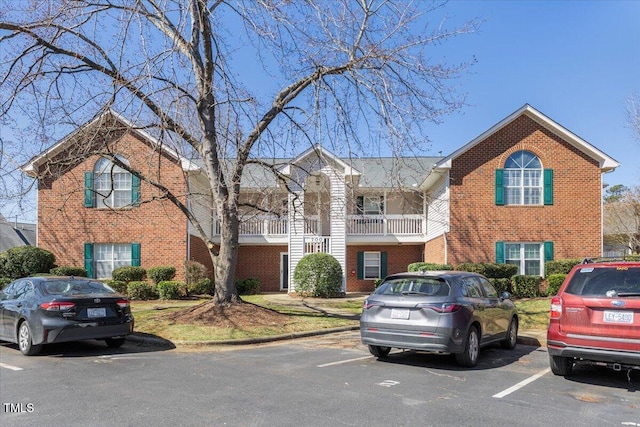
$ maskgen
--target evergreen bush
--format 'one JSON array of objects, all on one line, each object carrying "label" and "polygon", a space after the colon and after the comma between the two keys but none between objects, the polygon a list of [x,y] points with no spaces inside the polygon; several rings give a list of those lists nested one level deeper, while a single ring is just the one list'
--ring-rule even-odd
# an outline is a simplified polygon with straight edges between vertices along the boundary
[{"label": "evergreen bush", "polygon": [[552,296],[557,294],[560,287],[568,274],[562,274],[558,273],[556,274],[552,274],[547,276],[548,288],[547,294]]},{"label": "evergreen bush", "polygon": [[150,300],[159,298],[158,291],[155,285],[142,281],[130,281],[127,286],[127,293],[129,297],[134,300]]},{"label": "evergreen bush", "polygon": [[70,267],[62,266],[60,267],[56,267],[50,270],[50,273],[55,276],[65,276],[84,277],[88,276],[86,269],[82,267]]},{"label": "evergreen bush", "polygon": [[260,293],[259,279],[255,278],[249,278],[247,279],[241,279],[236,281],[236,288],[239,295],[254,295]]},{"label": "evergreen bush", "polygon": [[48,273],[51,269],[55,267],[55,258],[53,254],[47,250],[32,246],[22,246],[11,248],[0,255],[0,277],[7,277],[15,279],[30,276],[36,275],[40,273]]},{"label": "evergreen bush", "polygon": [[158,284],[163,281],[171,281],[175,277],[176,271],[176,267],[166,266],[160,266],[158,267],[154,267],[147,269],[147,276],[154,282],[152,283]]},{"label": "evergreen bush", "polygon": [[112,275],[113,280],[122,281],[126,282],[143,281],[146,277],[146,270],[141,267],[128,266],[116,268],[113,272]]},{"label": "evergreen bush", "polygon": [[180,299],[182,296],[182,291],[185,287],[184,283],[177,281],[162,281],[157,284],[157,289],[159,298],[165,300],[169,300]]},{"label": "evergreen bush", "polygon": [[431,271],[446,271],[454,269],[452,265],[446,264],[429,263],[423,262],[417,262],[408,265],[408,272]]},{"label": "evergreen bush", "polygon": [[343,278],[342,269],[338,261],[331,255],[324,253],[314,253],[306,255],[300,260],[295,269],[293,278],[296,293],[305,296],[321,297],[323,298],[340,296]]}]

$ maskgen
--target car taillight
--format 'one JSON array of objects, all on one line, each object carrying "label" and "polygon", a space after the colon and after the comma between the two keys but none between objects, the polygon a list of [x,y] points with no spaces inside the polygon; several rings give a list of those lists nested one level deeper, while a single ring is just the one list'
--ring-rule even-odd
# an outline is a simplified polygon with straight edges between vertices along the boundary
[{"label": "car taillight", "polygon": [[423,303],[416,306],[422,308],[428,308],[433,310],[439,313],[450,313],[455,312],[461,309],[463,305],[451,303],[434,304],[432,303]]},{"label": "car taillight", "polygon": [[551,298],[550,314],[550,318],[553,319],[558,319],[561,317],[562,311],[562,298],[559,296],[555,296]]},{"label": "car taillight", "polygon": [[366,310],[372,307],[379,306],[383,306],[385,305],[381,302],[375,301],[364,300],[363,306],[363,310]]},{"label": "car taillight", "polygon": [[122,309],[126,308],[130,306],[130,304],[129,300],[123,299],[117,301],[117,305]]},{"label": "car taillight", "polygon": [[53,301],[55,302],[48,302],[40,304],[41,308],[47,311],[68,311],[75,307],[75,304],[71,302],[57,302]]}]

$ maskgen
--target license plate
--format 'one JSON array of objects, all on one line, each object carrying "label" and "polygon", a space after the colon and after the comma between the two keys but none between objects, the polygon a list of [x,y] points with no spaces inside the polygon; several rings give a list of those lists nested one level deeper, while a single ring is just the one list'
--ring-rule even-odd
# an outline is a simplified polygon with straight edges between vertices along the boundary
[{"label": "license plate", "polygon": [[394,319],[409,319],[410,311],[409,309],[392,309],[391,314],[391,318]]},{"label": "license plate", "polygon": [[88,308],[87,311],[87,316],[90,318],[97,318],[106,317],[106,308],[102,307],[100,308]]},{"label": "license plate", "polygon": [[606,323],[614,323],[629,324],[633,324],[634,320],[634,313],[630,311],[618,311],[604,310],[603,321]]}]

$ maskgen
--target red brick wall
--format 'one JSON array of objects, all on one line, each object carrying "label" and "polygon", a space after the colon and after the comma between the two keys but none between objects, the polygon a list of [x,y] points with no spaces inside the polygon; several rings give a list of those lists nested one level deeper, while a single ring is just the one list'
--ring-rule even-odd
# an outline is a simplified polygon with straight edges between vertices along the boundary
[{"label": "red brick wall", "polygon": [[[453,160],[450,177],[451,219],[450,232],[447,236],[449,263],[457,264],[461,262],[495,262],[495,241],[528,242],[554,241],[555,259],[600,255],[601,249],[601,176],[597,162],[525,116],[521,116],[505,127],[460,156]],[[504,167],[504,162],[510,155],[519,150],[527,150],[537,155],[545,169],[553,169],[553,206],[495,206],[495,170]]]},{"label": "red brick wall", "polygon": [[276,292],[280,291],[280,253],[289,251],[287,246],[239,246],[238,263],[236,269],[236,279],[258,278],[260,282],[260,292]]},{"label": "red brick wall", "polygon": [[[68,169],[59,177],[50,177],[40,180],[38,194],[38,246],[53,252],[56,257],[56,263],[61,266],[84,266],[84,243],[129,243],[136,242],[141,244],[141,267],[148,268],[158,266],[175,266],[177,271],[176,280],[183,280],[183,265],[186,255],[187,219],[169,200],[150,201],[152,197],[161,195],[152,186],[143,181],[141,185],[141,206],[117,210],[90,208],[84,207],[84,171],[92,171],[99,156],[94,155]],[[147,143],[129,133],[108,142],[113,151],[125,157],[133,168],[161,183],[184,200],[185,188],[185,179],[180,165],[173,160],[153,152]],[[158,167],[163,171],[159,175]]]},{"label": "red brick wall", "polygon": [[357,253],[361,251],[372,251],[387,252],[387,274],[392,274],[407,271],[407,266],[412,263],[422,261],[423,245],[355,245],[347,247],[346,280],[346,286],[347,292],[370,292],[374,290],[374,280],[359,280],[357,277]]},{"label": "red brick wall", "polygon": [[198,262],[202,264],[206,267],[209,277],[213,279],[213,265],[211,257],[208,249],[206,245],[202,239],[196,236],[192,235],[190,237],[190,255],[189,259]]},{"label": "red brick wall", "polygon": [[443,236],[439,236],[425,243],[424,250],[424,262],[435,263],[440,264],[444,264],[446,260],[445,242],[445,238]]}]

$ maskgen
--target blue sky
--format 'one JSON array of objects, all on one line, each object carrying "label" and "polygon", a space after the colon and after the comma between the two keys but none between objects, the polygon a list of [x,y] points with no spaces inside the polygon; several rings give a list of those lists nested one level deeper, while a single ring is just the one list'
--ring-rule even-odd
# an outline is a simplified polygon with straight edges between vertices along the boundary
[{"label": "blue sky", "polygon": [[[428,133],[432,143],[432,150],[424,155],[448,155],[527,103],[617,160],[621,165],[615,172],[605,175],[604,182],[608,184],[640,185],[640,135],[635,135],[627,121],[626,112],[627,101],[634,93],[640,97],[640,0],[616,1],[454,1],[434,15],[434,24],[439,24],[437,17],[447,16],[447,25],[454,26],[472,18],[484,20],[477,34],[462,36],[448,41],[433,51],[433,60],[457,63],[476,58],[477,62],[469,71],[454,82],[460,92],[466,93],[468,106],[445,118],[442,124],[432,126]],[[2,206],[0,212],[12,219],[35,222],[36,212],[16,212],[15,207]]]},{"label": "blue sky", "polygon": [[527,103],[618,161],[621,165],[615,172],[605,175],[604,182],[608,184],[640,185],[640,135],[635,136],[627,120],[626,105],[632,94],[640,95],[640,0],[627,1],[451,1],[446,8],[446,14],[456,21],[477,17],[484,19],[479,33],[458,38],[443,45],[448,59],[461,60],[475,55],[478,63],[456,83],[466,92],[468,105],[429,132],[435,153],[449,154]]}]

